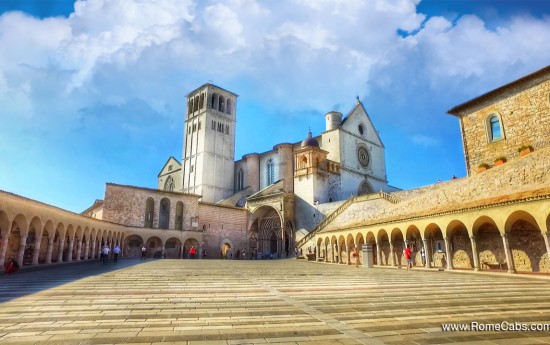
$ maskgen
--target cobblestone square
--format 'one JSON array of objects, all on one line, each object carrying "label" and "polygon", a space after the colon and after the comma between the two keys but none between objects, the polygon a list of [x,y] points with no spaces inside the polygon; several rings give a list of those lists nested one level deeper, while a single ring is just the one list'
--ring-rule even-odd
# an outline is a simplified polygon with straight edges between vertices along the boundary
[{"label": "cobblestone square", "polygon": [[493,344],[550,344],[550,332],[504,331],[442,331],[442,324],[499,324],[503,322],[514,324],[550,323],[550,279],[521,276],[381,268],[367,269],[343,265],[311,263],[301,260],[289,259],[262,261],[217,260],[161,260],[142,262],[134,260],[122,260],[117,264],[102,265],[98,262],[86,262],[40,270],[27,270],[0,278],[0,344],[9,344],[261,344],[443,344],[448,343]]}]

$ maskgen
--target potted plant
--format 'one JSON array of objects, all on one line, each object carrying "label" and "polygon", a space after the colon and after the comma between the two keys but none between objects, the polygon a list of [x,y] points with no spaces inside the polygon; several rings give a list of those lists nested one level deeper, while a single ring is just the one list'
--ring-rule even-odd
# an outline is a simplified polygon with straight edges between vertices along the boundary
[{"label": "potted plant", "polygon": [[524,155],[528,154],[533,151],[533,147],[530,145],[523,145],[519,147],[518,150],[520,156],[524,156]]},{"label": "potted plant", "polygon": [[478,165],[478,172],[482,172],[490,168],[490,166],[486,163],[482,163]]},{"label": "potted plant", "polygon": [[497,166],[504,164],[506,161],[506,157],[502,156],[501,156],[497,158],[496,158],[494,162],[494,165]]}]

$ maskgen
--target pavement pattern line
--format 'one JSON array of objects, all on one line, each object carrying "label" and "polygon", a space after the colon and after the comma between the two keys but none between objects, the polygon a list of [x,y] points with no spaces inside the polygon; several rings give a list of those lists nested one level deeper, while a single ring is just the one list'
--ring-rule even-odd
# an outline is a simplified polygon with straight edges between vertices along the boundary
[{"label": "pavement pattern line", "polygon": [[12,276],[0,276],[0,344],[66,345],[111,344],[154,344],[169,343],[189,345],[238,344],[344,345],[363,344],[418,345],[468,343],[489,345],[502,344],[550,344],[550,332],[442,332],[442,323],[498,323],[503,321],[529,323],[550,323],[550,282],[546,280],[525,279],[503,275],[461,274],[417,270],[412,272],[396,269],[366,269],[343,265],[322,265],[289,259],[260,261],[216,260],[159,260],[143,262],[122,259],[118,265],[94,262],[60,265],[51,269],[24,271]]},{"label": "pavement pattern line", "polygon": [[[374,338],[366,336],[364,333],[357,330],[329,315],[319,310],[291,297],[275,288],[251,277],[246,278],[256,284],[263,287],[275,296],[277,296],[285,301],[322,322],[355,340],[362,344],[382,345],[384,343]],[[240,271],[236,270],[236,274],[240,275]]]}]

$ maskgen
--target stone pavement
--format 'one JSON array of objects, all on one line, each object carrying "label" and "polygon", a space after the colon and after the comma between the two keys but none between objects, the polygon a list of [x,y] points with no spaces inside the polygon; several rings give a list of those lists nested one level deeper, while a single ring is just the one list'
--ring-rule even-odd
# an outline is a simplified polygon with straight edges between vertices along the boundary
[{"label": "stone pavement", "polygon": [[441,325],[445,323],[538,323],[550,323],[550,281],[508,276],[377,268],[366,269],[349,266],[312,263],[291,259],[270,261],[166,260],[142,262],[122,259],[118,264],[101,265],[97,262],[72,264],[0,277],[0,344],[200,344],[397,344],[443,344],[447,343],[492,344],[550,344],[550,332],[492,331],[443,332]]}]

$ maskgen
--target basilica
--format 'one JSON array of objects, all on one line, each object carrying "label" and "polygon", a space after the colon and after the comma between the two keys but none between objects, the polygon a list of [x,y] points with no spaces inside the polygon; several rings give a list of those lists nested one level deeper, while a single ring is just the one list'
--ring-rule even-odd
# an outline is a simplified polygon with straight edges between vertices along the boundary
[{"label": "basilica", "polygon": [[[321,134],[304,133],[303,140],[277,143],[267,152],[252,152],[236,160],[235,151],[238,95],[209,82],[188,93],[186,112],[182,115],[184,139],[181,159],[169,157],[157,176],[157,189],[107,182],[104,197],[79,214],[6,192],[0,192],[0,264],[13,257],[27,267],[96,259],[102,246],[121,246],[123,257],[138,257],[143,244],[150,258],[188,259],[190,248],[195,247],[199,258],[232,258],[247,259],[296,257],[307,260],[346,265],[358,260],[363,267],[404,265],[403,249],[408,246],[413,252],[415,266],[470,270],[495,270],[507,272],[550,272],[549,254],[550,206],[550,176],[547,172],[550,157],[550,65],[448,110],[459,122],[468,176],[406,191],[387,184],[384,145],[363,104],[357,99],[347,114],[331,111],[324,115],[325,129]],[[350,255],[355,247],[361,249],[357,260]]]}]

